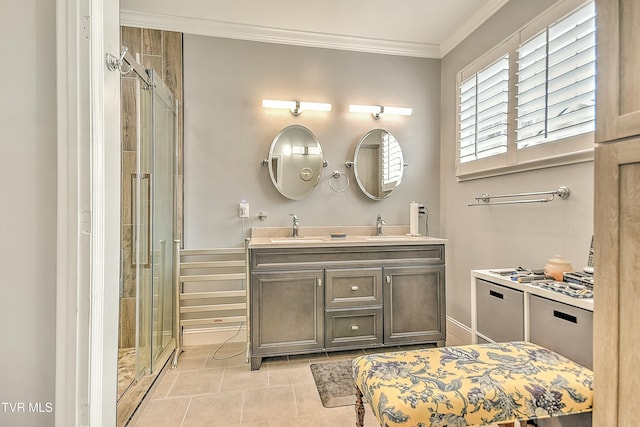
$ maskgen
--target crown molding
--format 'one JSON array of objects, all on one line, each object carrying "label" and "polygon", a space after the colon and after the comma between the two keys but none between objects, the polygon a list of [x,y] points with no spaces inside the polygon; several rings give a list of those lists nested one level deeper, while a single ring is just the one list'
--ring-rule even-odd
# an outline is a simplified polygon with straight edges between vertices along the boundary
[{"label": "crown molding", "polygon": [[488,19],[499,10],[503,6],[510,0],[491,0],[483,6],[472,18],[465,22],[445,40],[440,45],[441,57],[443,57],[452,50]]},{"label": "crown molding", "polygon": [[199,35],[261,42],[362,52],[381,54],[413,57],[434,58],[438,59],[442,57],[440,46],[435,44],[407,42],[330,34],[273,28],[260,26],[233,23],[200,18],[171,16],[124,10],[120,11],[120,24],[124,26],[138,27],[180,32]]}]

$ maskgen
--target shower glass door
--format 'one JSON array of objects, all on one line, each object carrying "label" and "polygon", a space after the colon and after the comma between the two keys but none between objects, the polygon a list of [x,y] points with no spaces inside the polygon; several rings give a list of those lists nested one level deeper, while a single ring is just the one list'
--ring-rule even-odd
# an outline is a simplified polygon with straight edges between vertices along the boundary
[{"label": "shower glass door", "polygon": [[174,327],[174,253],[174,240],[176,225],[176,154],[176,122],[177,112],[173,97],[162,81],[151,71],[151,80],[154,86],[152,108],[153,136],[152,202],[153,281],[152,288],[153,316],[151,350],[152,370],[158,362],[165,363],[160,357],[166,350],[176,348],[169,345],[175,343],[173,335]]},{"label": "shower glass door", "polygon": [[173,243],[176,226],[176,121],[177,113],[172,94],[152,70],[148,70],[151,84],[140,89],[139,108],[141,119],[138,125],[141,132],[138,142],[137,172],[134,186],[135,214],[134,258],[136,262],[137,298],[137,378],[154,373],[161,368],[168,357],[168,352],[175,348],[174,325],[174,247]]}]

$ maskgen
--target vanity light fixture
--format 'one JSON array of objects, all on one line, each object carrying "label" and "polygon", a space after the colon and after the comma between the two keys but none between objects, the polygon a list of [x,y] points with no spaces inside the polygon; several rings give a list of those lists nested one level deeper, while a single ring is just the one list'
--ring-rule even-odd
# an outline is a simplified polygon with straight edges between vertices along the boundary
[{"label": "vanity light fixture", "polygon": [[372,115],[374,119],[378,120],[385,114],[403,115],[407,116],[412,115],[412,109],[404,107],[387,107],[379,105],[349,105],[349,112],[360,113],[368,113]]},{"label": "vanity light fixture", "polygon": [[293,101],[271,100],[263,100],[261,105],[265,108],[270,108],[289,109],[294,116],[298,116],[301,112],[305,110],[316,111],[331,111],[331,104],[310,102]]}]

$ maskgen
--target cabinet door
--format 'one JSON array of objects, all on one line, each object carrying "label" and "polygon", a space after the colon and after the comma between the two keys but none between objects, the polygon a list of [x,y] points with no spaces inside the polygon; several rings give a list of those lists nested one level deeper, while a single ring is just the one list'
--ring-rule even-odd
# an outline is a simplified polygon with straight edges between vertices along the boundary
[{"label": "cabinet door", "polygon": [[594,372],[594,400],[593,425],[598,427],[619,426],[634,426],[638,424],[637,413],[640,408],[637,392],[640,388],[640,376],[638,372],[640,359],[640,265],[640,139],[601,145],[596,149],[595,166],[595,206],[594,281],[596,288],[594,302]]},{"label": "cabinet door", "polygon": [[596,0],[597,20],[597,43],[596,142],[604,142],[640,134],[640,56],[638,52],[640,45],[640,2],[636,0]]},{"label": "cabinet door", "polygon": [[445,341],[445,266],[424,266],[422,267],[392,267],[383,269],[384,283],[383,289],[384,303],[384,344],[395,344]]},{"label": "cabinet door", "polygon": [[251,336],[252,354],[261,356],[270,355],[289,354],[297,352],[310,351],[323,348],[323,271],[310,271],[262,273],[252,273],[251,278]]}]

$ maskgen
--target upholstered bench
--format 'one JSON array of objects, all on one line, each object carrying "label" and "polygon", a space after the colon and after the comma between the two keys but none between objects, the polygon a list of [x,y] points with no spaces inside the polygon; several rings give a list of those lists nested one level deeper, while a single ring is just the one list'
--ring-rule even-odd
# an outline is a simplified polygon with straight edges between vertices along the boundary
[{"label": "upholstered bench", "polygon": [[368,401],[381,426],[455,427],[492,424],[509,425],[528,420],[588,412],[592,410],[593,375],[591,371],[556,353],[531,343],[522,342],[485,344],[406,351],[360,356],[353,360],[353,375],[356,386],[356,426],[364,426],[364,413],[363,396]]}]

